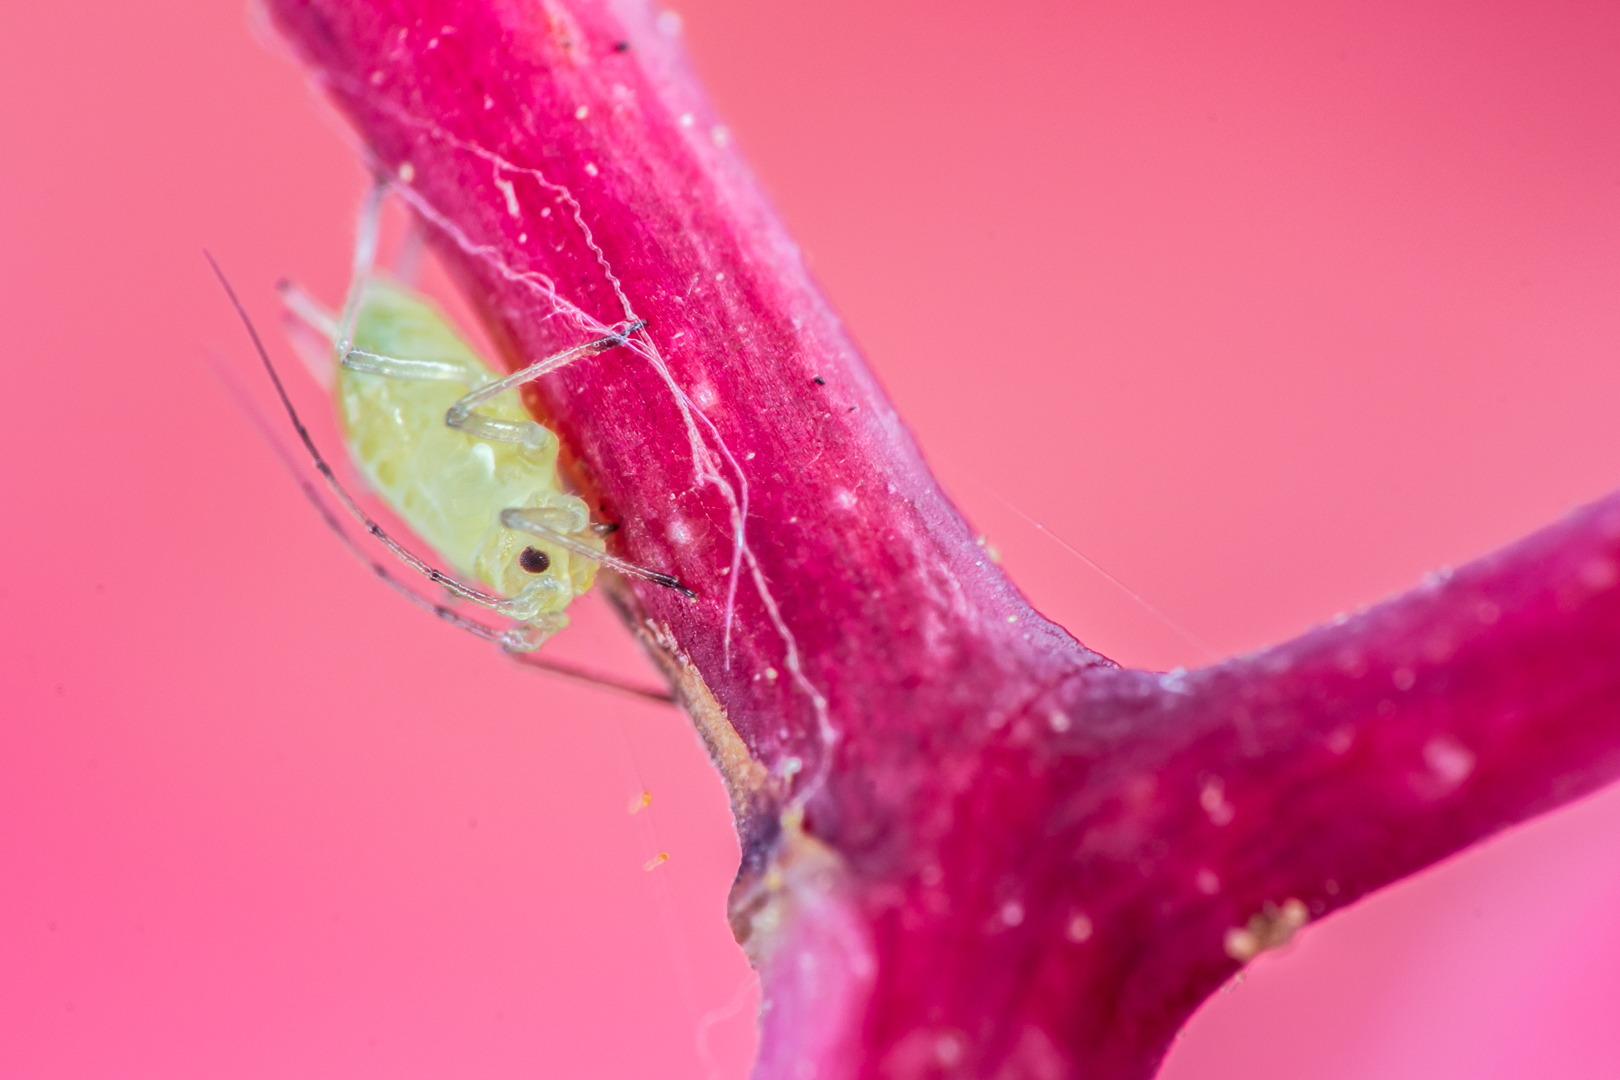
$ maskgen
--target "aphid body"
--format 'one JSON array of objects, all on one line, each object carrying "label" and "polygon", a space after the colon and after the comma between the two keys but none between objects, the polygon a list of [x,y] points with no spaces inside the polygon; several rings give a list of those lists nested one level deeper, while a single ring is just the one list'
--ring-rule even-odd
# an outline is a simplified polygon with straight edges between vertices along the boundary
[{"label": "aphid body", "polygon": [[[352,283],[341,314],[334,316],[300,288],[284,282],[282,299],[302,334],[313,373],[333,389],[338,418],[351,457],[374,491],[450,568],[435,568],[389,534],[353,498],[316,447],[246,311],[216,263],[214,269],[240,317],[302,444],[330,491],[367,532],[403,563],[456,598],[516,621],[517,628],[496,628],[418,595],[373,560],[373,570],[420,607],[510,651],[529,652],[566,624],[568,604],[592,586],[598,565],[693,596],[678,579],[607,554],[603,538],[618,526],[592,523],[587,505],[558,484],[556,435],[528,416],[517,395],[521,387],[581,358],[626,345],[645,323],[629,321],[502,377],[480,357],[430,300],[398,281],[373,271],[379,216],[387,185],[379,184],[370,191],[362,210]],[[359,554],[337,520],[328,515],[328,524]],[[324,499],[305,488],[325,515]],[[481,581],[489,592],[466,583]]]},{"label": "aphid body", "polygon": [[[351,356],[337,367],[334,390],[338,418],[352,459],[380,498],[461,577],[478,579],[509,600],[502,612],[548,635],[566,624],[565,608],[592,585],[598,564],[576,549],[579,544],[601,553],[604,544],[589,528],[589,509],[581,499],[560,489],[556,469],[558,441],[552,432],[531,420],[514,390],[501,393],[482,405],[475,419],[514,435],[522,441],[493,441],[449,425],[445,418],[468,393],[496,382],[499,376],[454,330],[445,316],[427,298],[382,276],[367,277],[356,304]],[[516,508],[560,533],[572,534],[575,550],[503,524],[503,513]],[[390,375],[367,369],[367,358],[388,358]]]}]

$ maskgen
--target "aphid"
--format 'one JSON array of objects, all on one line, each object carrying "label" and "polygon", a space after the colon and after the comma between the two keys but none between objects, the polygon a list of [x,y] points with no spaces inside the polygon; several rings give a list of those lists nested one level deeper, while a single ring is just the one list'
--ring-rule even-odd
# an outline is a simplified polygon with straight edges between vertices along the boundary
[{"label": "aphid", "polygon": [[[367,530],[407,565],[459,598],[516,621],[517,627],[500,632],[433,604],[436,614],[517,652],[532,651],[567,623],[566,607],[591,586],[599,564],[692,595],[677,579],[607,555],[602,538],[618,526],[593,524],[584,501],[560,488],[556,471],[557,437],[526,414],[515,389],[580,357],[623,345],[641,324],[621,324],[602,337],[550,356],[503,379],[461,338],[430,300],[372,268],[383,187],[370,194],[362,215],[353,281],[342,314],[333,316],[295,286],[282,286],[287,311],[330,342],[336,364],[333,387],[340,425],[352,459],[382,500],[454,569],[454,576],[434,568],[408,550],[365,513],[338,480],[304,428],[262,343],[222,273],[220,278],[243,319],[300,438],[334,495]],[[492,593],[465,584],[468,579],[481,581]]]}]

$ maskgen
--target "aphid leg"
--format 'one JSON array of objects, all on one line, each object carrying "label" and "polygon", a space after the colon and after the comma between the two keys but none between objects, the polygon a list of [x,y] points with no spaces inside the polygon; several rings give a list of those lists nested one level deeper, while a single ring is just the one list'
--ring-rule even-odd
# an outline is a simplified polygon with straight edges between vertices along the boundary
[{"label": "aphid leg", "polygon": [[[342,366],[347,369],[392,378],[421,381],[449,381],[469,385],[477,381],[477,377],[461,364],[454,361],[390,357],[350,346],[342,361]],[[474,414],[467,417],[464,423],[451,425],[474,437],[490,441],[512,443],[538,449],[545,447],[549,437],[541,425],[532,420],[516,421]]]},{"label": "aphid leg", "polygon": [[[293,338],[295,346],[318,383],[325,389],[330,389],[333,383],[334,345],[339,333],[339,319],[328,311],[303,288],[292,282],[284,280],[278,283],[277,290],[295,331]],[[387,357],[351,346],[342,360],[342,366],[354,370],[396,378],[423,381],[449,381],[470,384],[477,379],[463,364],[452,361]]]},{"label": "aphid leg", "polygon": [[[364,198],[359,219],[350,287],[342,313],[333,321],[312,300],[305,304],[303,294],[283,294],[291,309],[311,325],[331,324],[331,337],[339,364],[354,370],[396,378],[432,381],[468,381],[469,373],[458,363],[428,359],[408,359],[381,355],[356,348],[352,338],[364,292],[375,262],[383,201],[388,191],[388,181],[379,178]],[[446,424],[477,438],[538,448],[547,442],[543,427],[532,421],[511,421],[475,413],[475,407],[579,359],[629,342],[627,337],[645,327],[645,320],[618,324],[602,337],[548,356],[506,377],[473,390],[447,410]],[[413,276],[422,240],[419,226],[408,235],[402,267]]]},{"label": "aphid leg", "polygon": [[341,363],[347,369],[394,378],[419,381],[446,381],[468,383],[474,378],[462,364],[452,361],[390,357],[351,347]]},{"label": "aphid leg", "polygon": [[[381,209],[388,184],[379,180],[368,192],[360,214],[351,283],[343,311],[335,316],[297,284],[283,279],[276,288],[284,306],[297,324],[323,338],[322,370],[311,370],[324,389],[332,385],[332,355],[335,350],[339,363],[350,369],[396,378],[426,381],[453,381],[471,384],[476,378],[461,364],[449,361],[387,357],[354,347],[352,335],[377,251]],[[424,241],[419,223],[411,223],[395,272],[403,280],[414,277]]]},{"label": "aphid leg", "polygon": [[[294,342],[316,381],[329,390],[333,381],[334,345],[339,333],[339,320],[300,286],[288,280],[278,282],[277,291],[296,332]],[[351,345],[341,362],[344,368],[395,378],[423,381],[448,381],[470,384],[477,379],[463,364],[444,360],[395,358],[366,351]]]},{"label": "aphid leg", "polygon": [[320,498],[317,490],[305,480],[299,483],[307,498],[316,504],[323,518],[357,557],[367,562],[375,575],[415,606],[443,621],[499,646],[516,663],[552,674],[664,704],[675,704],[677,699],[671,691],[643,685],[576,665],[536,655],[535,650],[559,628],[560,620],[525,624],[506,630],[500,630],[477,621],[420,595],[378,563],[364,554]]},{"label": "aphid leg", "polygon": [[696,594],[673,576],[645,568],[600,551],[569,533],[556,528],[551,522],[553,516],[544,509],[507,508],[501,512],[501,522],[504,527],[538,537],[581,556],[598,562],[620,573],[675,590],[690,598],[696,599]]},{"label": "aphid leg", "polygon": [[426,231],[420,219],[412,215],[407,226],[398,251],[395,255],[391,269],[392,276],[404,285],[413,286],[418,278],[421,262],[426,246]]},{"label": "aphid leg", "polygon": [[282,279],[276,286],[277,292],[287,312],[302,325],[325,339],[328,351],[339,330],[338,316],[328,310],[303,287],[287,279]]},{"label": "aphid leg", "polygon": [[359,218],[349,286],[343,309],[337,320],[337,331],[332,337],[339,363],[344,363],[353,348],[353,335],[360,308],[375,260],[379,239],[382,206],[387,190],[387,182],[379,177],[368,191],[363,201]]},{"label": "aphid leg", "polygon": [[314,331],[326,340],[318,360],[313,348],[305,348],[304,334],[295,335],[295,345],[319,385],[329,389],[333,383],[332,354],[335,349],[337,363],[345,363],[353,348],[352,338],[361,303],[377,252],[383,201],[387,191],[387,182],[379,178],[365,194],[358,220],[350,283],[342,311],[335,316],[298,285],[284,280],[278,284],[278,292],[286,310],[299,325]]},{"label": "aphid leg", "polygon": [[628,337],[645,326],[645,320],[619,324],[609,333],[590,342],[567,349],[537,361],[503,378],[475,389],[456,402],[446,413],[446,425],[475,437],[491,441],[531,444],[533,433],[530,425],[502,420],[474,412],[478,406],[509,390],[513,390],[561,368],[577,359],[628,343]]},{"label": "aphid leg", "polygon": [[243,323],[299,438],[326,484],[346,510],[405,565],[461,599],[517,619],[521,608],[510,600],[475,589],[431,566],[397,541],[363,510],[338,479],[303,424],[257,331],[240,300],[211,254],[204,252]]},{"label": "aphid leg", "polygon": [[332,343],[337,331],[337,317],[327,310],[310,294],[295,283],[285,279],[277,283],[277,291],[283,305],[285,327],[289,341],[315,382],[324,390],[331,391],[335,380],[335,366]]}]

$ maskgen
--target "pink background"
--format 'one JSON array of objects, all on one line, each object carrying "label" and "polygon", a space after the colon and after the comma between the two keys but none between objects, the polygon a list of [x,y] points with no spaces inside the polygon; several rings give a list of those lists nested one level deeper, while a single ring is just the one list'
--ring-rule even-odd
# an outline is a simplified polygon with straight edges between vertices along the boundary
[{"label": "pink background", "polygon": [[[384,593],[326,534],[265,445],[207,371],[209,349],[251,376],[245,344],[199,254],[214,249],[272,332],[272,281],[290,273],[330,298],[341,290],[360,171],[294,68],[253,38],[238,3],[9,3],[0,17],[0,353],[6,365],[0,543],[0,1075],[8,1077],[699,1077],[744,1075],[755,990],[721,915],[736,852],[720,787],[679,715],[521,672]],[[1018,515],[1040,521],[1221,653],[1272,641],[1520,534],[1620,480],[1620,8],[1608,1],[1144,4],[692,0],[679,9],[713,93],[946,483],[1039,605],[1092,645],[1124,661],[1170,667],[1208,658]],[[1333,917],[1209,1004],[1171,1056],[1167,1078],[1614,1077],[1620,1059],[1620,791],[1607,792]],[[602,608],[557,643],[556,654],[645,670]],[[625,812],[644,787],[652,810]]]}]

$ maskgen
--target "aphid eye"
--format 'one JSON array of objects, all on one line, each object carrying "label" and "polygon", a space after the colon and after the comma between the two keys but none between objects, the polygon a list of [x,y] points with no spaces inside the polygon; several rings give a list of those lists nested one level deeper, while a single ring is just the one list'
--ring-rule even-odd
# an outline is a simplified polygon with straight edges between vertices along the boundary
[{"label": "aphid eye", "polygon": [[533,547],[527,547],[520,553],[519,562],[522,569],[531,574],[541,574],[548,570],[551,560],[548,554],[543,551]]}]

